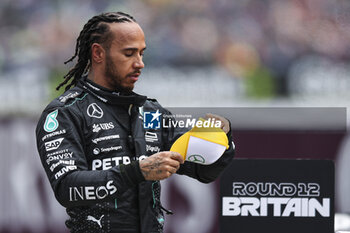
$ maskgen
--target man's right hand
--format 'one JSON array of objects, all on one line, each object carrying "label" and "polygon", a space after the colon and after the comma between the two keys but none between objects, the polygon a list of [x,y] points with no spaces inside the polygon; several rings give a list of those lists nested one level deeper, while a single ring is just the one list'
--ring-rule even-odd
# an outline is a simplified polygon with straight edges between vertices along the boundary
[{"label": "man's right hand", "polygon": [[152,155],[140,161],[139,163],[141,171],[146,180],[160,180],[165,179],[169,177],[173,174],[179,169],[180,165],[184,163],[183,157],[178,153],[176,152],[164,151]]}]

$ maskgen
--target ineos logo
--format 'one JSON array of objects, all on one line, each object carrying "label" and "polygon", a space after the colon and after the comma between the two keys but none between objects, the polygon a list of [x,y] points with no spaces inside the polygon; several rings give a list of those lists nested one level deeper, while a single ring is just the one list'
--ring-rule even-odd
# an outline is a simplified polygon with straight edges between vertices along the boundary
[{"label": "ineos logo", "polygon": [[87,111],[88,116],[96,118],[102,118],[103,114],[103,110],[95,103],[93,103],[88,106]]}]

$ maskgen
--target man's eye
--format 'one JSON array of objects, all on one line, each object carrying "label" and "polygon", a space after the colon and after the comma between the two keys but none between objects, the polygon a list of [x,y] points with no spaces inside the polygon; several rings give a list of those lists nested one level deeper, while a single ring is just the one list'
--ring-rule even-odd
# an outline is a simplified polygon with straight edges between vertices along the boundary
[{"label": "man's eye", "polygon": [[129,53],[125,53],[126,58],[127,57],[130,57],[134,54],[131,52]]}]

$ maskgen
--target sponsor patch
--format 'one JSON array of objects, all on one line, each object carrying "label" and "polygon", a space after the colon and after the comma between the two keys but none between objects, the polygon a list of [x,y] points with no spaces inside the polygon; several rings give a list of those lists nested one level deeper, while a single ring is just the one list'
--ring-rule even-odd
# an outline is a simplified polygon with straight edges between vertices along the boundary
[{"label": "sponsor patch", "polygon": [[73,154],[73,152],[67,152],[65,153],[64,153],[56,155],[49,156],[46,161],[49,166],[50,162],[55,161],[62,160],[71,159]]},{"label": "sponsor patch", "polygon": [[101,137],[93,139],[92,138],[92,142],[96,144],[102,141],[114,139],[118,139],[121,137],[118,135],[110,135],[108,136]]},{"label": "sponsor patch", "polygon": [[112,147],[104,148],[94,148],[93,150],[93,154],[96,155],[100,154],[102,152],[106,152],[115,151],[122,150],[122,146],[110,146]]},{"label": "sponsor patch", "polygon": [[50,170],[52,171],[58,166],[61,164],[68,165],[75,165],[75,161],[73,160],[67,160],[69,161],[65,160],[59,160],[58,162],[51,165]]},{"label": "sponsor patch", "polygon": [[107,170],[115,166],[122,164],[130,164],[131,162],[130,158],[127,156],[120,156],[118,157],[109,158],[101,159],[96,159],[92,161],[92,170]]},{"label": "sponsor patch", "polygon": [[109,195],[113,194],[117,191],[117,187],[114,185],[112,180],[110,180],[104,185],[96,187],[94,186],[87,186],[73,187],[69,187],[69,201],[88,200],[100,200],[105,198]]},{"label": "sponsor patch", "polygon": [[61,135],[61,134],[65,134],[66,132],[66,130],[64,129],[62,130],[61,130],[45,135],[42,139],[42,141],[46,141],[45,140],[54,136]]},{"label": "sponsor patch", "polygon": [[105,123],[93,124],[93,129],[92,131],[97,133],[98,132],[101,130],[107,130],[114,129],[114,125],[113,122],[108,122],[110,123]]},{"label": "sponsor patch", "polygon": [[158,141],[158,138],[156,133],[148,132],[145,133],[145,138],[146,142],[153,142]]},{"label": "sponsor patch", "polygon": [[89,105],[87,109],[87,114],[89,117],[98,118],[98,119],[103,117],[103,110],[95,103],[93,103]]},{"label": "sponsor patch", "polygon": [[98,148],[94,148],[93,150],[93,154],[96,155],[98,155],[100,153],[100,149]]},{"label": "sponsor patch", "polygon": [[73,165],[69,165],[62,168],[62,169],[55,174],[55,178],[56,180],[61,176],[65,174],[65,173],[69,171],[76,170],[77,168],[77,166]]},{"label": "sponsor patch", "polygon": [[53,152],[46,155],[48,157],[59,154],[61,154],[69,152],[69,150],[68,149],[64,149],[62,150]]},{"label": "sponsor patch", "polygon": [[69,99],[75,98],[75,97],[79,95],[79,93],[77,92],[73,92],[75,93],[68,93],[67,95],[59,97],[59,101],[63,103],[64,103]]},{"label": "sponsor patch", "polygon": [[56,110],[52,112],[47,115],[44,126],[44,130],[49,133],[54,131],[58,128],[59,124],[56,118],[57,118],[58,112],[58,110]]},{"label": "sponsor patch", "polygon": [[64,139],[65,138],[58,138],[60,139],[53,140],[45,143],[45,147],[46,151],[49,151],[54,150],[58,148],[59,148],[59,147]]},{"label": "sponsor patch", "polygon": [[146,145],[146,151],[148,151],[153,153],[157,153],[161,150],[160,149],[158,146],[154,146]]}]

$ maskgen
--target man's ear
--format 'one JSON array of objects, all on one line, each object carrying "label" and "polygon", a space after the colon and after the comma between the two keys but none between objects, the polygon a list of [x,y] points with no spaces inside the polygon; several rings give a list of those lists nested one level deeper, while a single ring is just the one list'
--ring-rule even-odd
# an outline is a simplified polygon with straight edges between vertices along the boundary
[{"label": "man's ear", "polygon": [[93,43],[91,46],[91,58],[92,62],[99,63],[103,62],[105,59],[105,54],[106,54],[105,50],[101,45],[97,43]]}]

